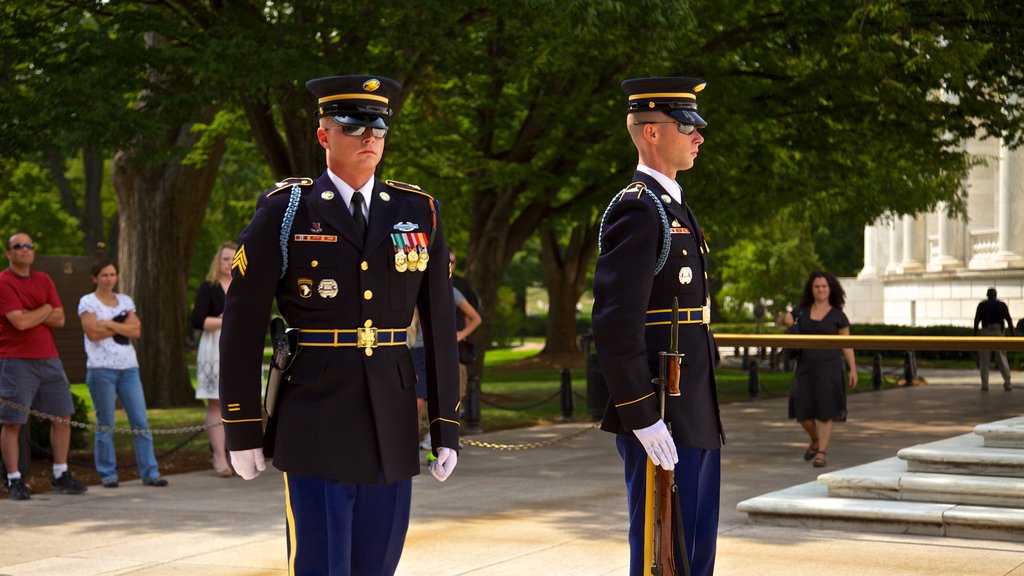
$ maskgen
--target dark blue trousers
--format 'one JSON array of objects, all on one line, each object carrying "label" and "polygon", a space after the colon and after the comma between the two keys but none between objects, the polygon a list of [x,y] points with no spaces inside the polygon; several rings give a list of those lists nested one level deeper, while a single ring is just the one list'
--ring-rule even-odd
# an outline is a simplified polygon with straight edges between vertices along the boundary
[{"label": "dark blue trousers", "polygon": [[[720,449],[709,450],[683,446],[676,443],[679,459],[675,469],[674,477],[679,493],[692,576],[712,576],[714,572],[719,514],[720,488]],[[617,449],[624,462],[625,479],[630,523],[628,537],[630,548],[630,576],[645,576],[650,570],[644,564],[643,542],[645,519],[644,508],[647,455],[641,444],[633,434],[619,434],[616,440]],[[677,568],[681,571],[681,553],[677,546],[675,551]]]},{"label": "dark blue trousers", "polygon": [[409,523],[411,496],[411,479],[407,478],[390,484],[381,481],[375,485],[348,483],[285,473],[288,559],[290,576],[389,576],[395,573],[401,554]]}]

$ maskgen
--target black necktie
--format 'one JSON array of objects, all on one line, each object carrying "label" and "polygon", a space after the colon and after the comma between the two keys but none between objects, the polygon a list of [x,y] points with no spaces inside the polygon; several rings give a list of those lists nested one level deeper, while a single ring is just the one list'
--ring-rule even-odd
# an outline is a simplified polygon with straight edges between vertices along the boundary
[{"label": "black necktie", "polygon": [[355,222],[357,233],[360,239],[365,239],[367,227],[367,223],[362,207],[364,198],[360,191],[355,191],[353,195],[351,205],[353,218]]}]

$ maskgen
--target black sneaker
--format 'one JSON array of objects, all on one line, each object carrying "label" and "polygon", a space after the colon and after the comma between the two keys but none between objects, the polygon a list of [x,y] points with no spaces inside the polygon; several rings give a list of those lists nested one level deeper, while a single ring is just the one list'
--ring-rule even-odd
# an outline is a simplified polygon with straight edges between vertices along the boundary
[{"label": "black sneaker", "polygon": [[168,486],[168,481],[164,478],[159,476],[142,482],[144,485],[158,487],[164,487]]},{"label": "black sneaker", "polygon": [[13,480],[8,480],[7,488],[10,500],[30,500],[30,493],[25,483],[23,478],[18,478]]},{"label": "black sneaker", "polygon": [[85,492],[87,488],[72,477],[70,471],[65,471],[60,477],[52,480],[51,486],[51,490],[58,491],[68,494],[80,494]]}]

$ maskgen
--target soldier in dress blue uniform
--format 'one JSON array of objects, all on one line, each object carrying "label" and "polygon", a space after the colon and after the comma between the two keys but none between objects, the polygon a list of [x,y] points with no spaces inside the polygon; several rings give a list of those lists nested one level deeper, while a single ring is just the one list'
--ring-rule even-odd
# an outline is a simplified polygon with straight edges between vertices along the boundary
[{"label": "soldier in dress blue uniform", "polygon": [[[389,102],[401,90],[397,82],[386,77],[354,75],[312,79],[305,85],[317,97],[318,140],[326,152],[327,170],[318,178],[289,178],[260,195],[253,218],[240,237],[233,264],[233,279],[226,301],[221,339],[221,393],[222,415],[233,467],[245,479],[255,478],[264,468],[265,455],[284,473],[290,574],[383,575],[395,573],[408,525],[412,476],[419,474],[416,377],[405,334],[415,308],[419,307],[427,354],[427,387],[434,476],[443,482],[456,465],[458,442],[458,371],[452,290],[447,264],[448,251],[437,201],[417,186],[375,178],[388,130]],[[285,371],[264,430],[260,380],[265,338],[273,299],[289,327],[299,329],[296,352]]]},{"label": "soldier in dress blue uniform", "polygon": [[[678,172],[692,168],[703,140],[699,131],[708,125],[697,112],[696,98],[705,85],[701,79],[680,77],[630,79],[621,84],[628,96],[627,129],[640,155],[633,183],[617,195],[609,206],[603,219],[594,285],[593,329],[598,357],[611,397],[601,428],[617,434],[617,448],[624,462],[630,520],[631,576],[647,574],[643,561],[645,478],[647,458],[667,470],[675,470],[674,477],[680,492],[689,559],[693,575],[709,576],[713,573],[717,533],[720,484],[720,447],[724,441],[713,372],[715,343],[709,327],[709,294],[706,269],[708,247],[704,235],[675,178]],[[666,395],[665,420],[660,417],[659,396],[651,380],[658,375],[658,352],[669,350],[672,298],[677,297],[680,306],[679,349],[682,354],[679,398]]]}]

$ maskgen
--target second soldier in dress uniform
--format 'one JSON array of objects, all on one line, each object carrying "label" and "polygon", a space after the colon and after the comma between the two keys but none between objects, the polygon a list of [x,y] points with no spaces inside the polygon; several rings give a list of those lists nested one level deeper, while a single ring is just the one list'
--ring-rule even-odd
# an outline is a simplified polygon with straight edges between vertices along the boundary
[{"label": "second soldier in dress uniform", "polygon": [[[390,102],[401,86],[389,77],[352,75],[313,79],[305,84],[317,99],[319,126],[315,134],[326,153],[327,170],[316,179],[293,178],[279,183],[259,197],[253,218],[240,237],[225,309],[221,340],[221,403],[228,448],[235,471],[248,480],[262,472],[266,455],[284,473],[289,574],[387,575],[395,572],[408,527],[412,477],[420,472],[414,366],[405,339],[414,308],[419,307],[427,354],[428,410],[434,457],[429,469],[443,482],[456,465],[458,442],[458,371],[452,290],[447,263],[448,251],[437,201],[417,186],[375,178],[389,128]],[[265,338],[273,299],[289,327],[299,329],[296,352],[285,372],[264,431],[260,381]]]},{"label": "second soldier in dress uniform", "polygon": [[[643,562],[645,479],[647,458],[667,470],[672,470],[680,495],[687,550],[693,575],[710,576],[714,569],[720,490],[720,447],[724,440],[713,373],[715,343],[709,328],[709,300],[706,239],[675,178],[678,172],[693,168],[703,138],[699,131],[708,125],[697,113],[696,99],[705,82],[691,77],[629,79],[621,84],[628,96],[627,129],[640,156],[632,184],[613,199],[602,221],[599,252],[594,281],[593,329],[598,357],[611,397],[601,428],[616,433],[616,446],[624,462],[629,512],[630,575],[648,574]],[[672,301],[676,298],[680,306],[679,350],[682,354],[679,397],[666,396],[665,419],[660,418],[659,398],[651,378],[658,376],[659,352],[669,351]]]}]

